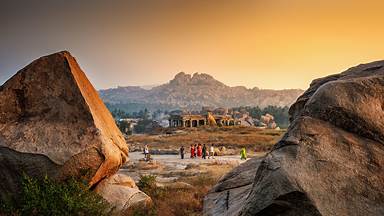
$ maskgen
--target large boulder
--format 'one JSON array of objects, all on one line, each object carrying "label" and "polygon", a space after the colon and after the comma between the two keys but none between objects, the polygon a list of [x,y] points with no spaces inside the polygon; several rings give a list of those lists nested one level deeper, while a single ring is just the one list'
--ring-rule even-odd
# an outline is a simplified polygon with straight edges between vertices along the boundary
[{"label": "large boulder", "polygon": [[268,114],[262,115],[261,114],[260,120],[261,122],[267,125],[269,125],[269,124],[274,122],[274,116],[271,116],[273,115],[266,113]]},{"label": "large boulder", "polygon": [[99,194],[106,200],[114,206],[114,212],[118,214],[124,215],[128,213],[132,207],[141,206],[148,206],[152,204],[152,201],[150,197],[138,189],[133,179],[123,174],[116,174],[103,180],[96,186],[95,191]]},{"label": "large boulder", "polygon": [[64,51],[37,59],[17,73],[0,87],[0,190],[1,198],[16,193],[19,189],[18,183],[21,175],[25,173],[30,176],[39,177],[46,175],[58,180],[62,180],[72,177],[81,178],[89,182],[90,187],[117,172],[119,168],[128,159],[128,147],[113,118],[99,97],[97,92],[88,80],[86,76],[70,53]]},{"label": "large boulder", "polygon": [[237,167],[222,177],[219,181],[209,192],[204,199],[204,214],[208,216],[219,215],[234,215],[238,214],[252,186],[256,171],[259,166],[262,159],[260,158],[253,158],[241,164]]},{"label": "large boulder", "polygon": [[367,215],[384,215],[384,85],[384,60],[354,67],[340,74],[330,76],[312,81],[310,88],[290,107],[291,124],[287,132],[261,163],[256,173],[251,189],[244,193],[246,197],[243,203],[238,206],[240,210],[234,213],[230,212],[226,215],[278,215],[317,216],[346,215],[350,216]]},{"label": "large boulder", "polygon": [[207,124],[210,126],[217,126],[217,123],[214,116],[213,116],[211,112],[208,112],[207,115]]}]

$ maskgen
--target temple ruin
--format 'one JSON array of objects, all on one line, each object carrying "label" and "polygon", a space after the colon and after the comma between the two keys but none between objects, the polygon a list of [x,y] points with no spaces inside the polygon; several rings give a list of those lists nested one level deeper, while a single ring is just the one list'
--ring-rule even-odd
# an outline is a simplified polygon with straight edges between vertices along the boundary
[{"label": "temple ruin", "polygon": [[[184,114],[171,115],[169,119],[169,127],[198,127],[207,125],[214,126],[212,125],[225,126],[233,126],[238,125],[236,120],[230,116],[224,115],[213,115],[209,113],[208,113],[204,115]],[[212,121],[209,121],[210,115],[215,119],[215,124],[212,123]]]},{"label": "temple ruin", "polygon": [[278,127],[275,121],[273,116],[267,113],[265,115],[261,115],[260,119],[252,118],[248,112],[243,110],[235,111],[231,109],[225,108],[220,108],[202,107],[202,111],[195,111],[175,110],[170,113],[168,118],[169,122],[169,127],[174,128],[178,128],[197,127],[209,125],[210,126],[241,126],[250,127],[254,126],[260,128],[274,129]]}]

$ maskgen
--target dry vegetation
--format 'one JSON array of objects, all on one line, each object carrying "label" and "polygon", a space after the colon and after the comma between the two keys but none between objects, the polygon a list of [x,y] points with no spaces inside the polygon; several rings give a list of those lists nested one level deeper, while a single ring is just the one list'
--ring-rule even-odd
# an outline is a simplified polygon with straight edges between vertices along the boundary
[{"label": "dry vegetation", "polygon": [[[158,161],[146,162],[136,162],[126,167],[129,172],[136,172],[142,175],[138,184],[139,188],[150,196],[153,201],[152,207],[144,209],[140,207],[133,209],[130,215],[140,216],[143,215],[177,216],[192,215],[202,215],[204,197],[208,192],[219,180],[225,174],[238,165],[238,163],[225,161],[212,160],[212,163],[190,163],[183,169],[177,169]],[[270,130],[251,127],[206,127],[204,128],[191,128],[175,131],[171,134],[163,135],[135,135],[128,138],[132,150],[140,150],[145,144],[149,145],[151,149],[178,149],[182,145],[186,147],[192,144],[200,143],[209,145],[213,144],[219,149],[224,146],[227,154],[238,154],[239,148],[246,147],[249,154],[259,156],[270,149],[281,137],[286,130]],[[164,182],[164,178],[176,178],[168,182]]]},{"label": "dry vegetation", "polygon": [[[140,216],[145,215],[171,216],[202,215],[203,205],[203,198],[207,193],[217,182],[222,176],[234,167],[234,165],[210,164],[208,165],[198,165],[193,167],[192,169],[198,169],[202,171],[202,174],[198,175],[181,177],[175,182],[159,187],[152,176],[146,176],[142,177],[143,182],[138,184],[141,190],[150,195],[153,201],[153,207],[145,209],[139,207],[131,211],[130,215]],[[174,187],[178,183],[182,183],[190,187]]]},{"label": "dry vegetation", "polygon": [[176,131],[172,134],[164,135],[134,135],[129,137],[128,141],[131,145],[131,150],[140,150],[146,143],[153,149],[178,149],[182,146],[187,147],[193,144],[201,143],[210,145],[213,144],[217,147],[225,146],[228,149],[234,149],[236,150],[243,147],[247,148],[248,152],[261,152],[268,151],[281,137],[284,134],[285,130],[260,129],[253,127],[204,127],[200,128],[190,128],[180,131]]}]

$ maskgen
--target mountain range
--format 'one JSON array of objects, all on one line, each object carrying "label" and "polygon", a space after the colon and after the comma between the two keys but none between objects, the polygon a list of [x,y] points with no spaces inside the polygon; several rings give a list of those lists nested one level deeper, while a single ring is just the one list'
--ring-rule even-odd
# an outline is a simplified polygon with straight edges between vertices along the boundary
[{"label": "mountain range", "polygon": [[101,90],[99,92],[102,99],[108,106],[112,106],[128,111],[137,111],[146,108],[151,110],[160,109],[177,109],[200,110],[202,106],[217,107],[258,106],[261,108],[271,105],[276,106],[289,106],[295,101],[297,97],[304,92],[300,89],[275,90],[254,88],[250,89],[243,86],[230,87],[217,80],[210,75],[203,73],[187,74],[181,71],[171,80],[167,83],[148,89],[137,86],[120,87]]}]

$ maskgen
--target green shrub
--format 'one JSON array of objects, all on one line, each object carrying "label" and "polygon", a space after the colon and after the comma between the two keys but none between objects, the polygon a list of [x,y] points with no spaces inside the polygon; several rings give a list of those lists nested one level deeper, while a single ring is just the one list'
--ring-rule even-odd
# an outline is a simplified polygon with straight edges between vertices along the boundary
[{"label": "green shrub", "polygon": [[148,188],[152,188],[156,186],[156,176],[154,175],[143,175],[139,177],[141,178],[140,179],[137,185],[141,190],[147,189]]},{"label": "green shrub", "polygon": [[[156,201],[158,199],[163,196],[165,191],[164,188],[161,188],[156,185],[156,176],[154,175],[142,175],[137,185],[141,191],[142,191],[152,198],[152,200]],[[154,203],[155,205],[150,207],[140,206],[133,208],[130,215],[137,216],[153,216],[158,215],[156,203]]]},{"label": "green shrub", "polygon": [[74,179],[71,179],[65,182],[61,183],[56,182],[46,177],[42,180],[38,180],[27,176],[23,176],[22,183],[22,189],[19,202],[15,204],[4,206],[5,207],[3,211],[0,210],[0,214],[11,215],[66,215],[109,215],[111,208],[109,204],[100,196],[89,190],[87,185]]},{"label": "green shrub", "polygon": [[147,194],[151,197],[156,197],[161,195],[162,191],[162,189],[156,186],[156,176],[154,175],[142,175],[137,185],[141,191],[142,191]]}]

